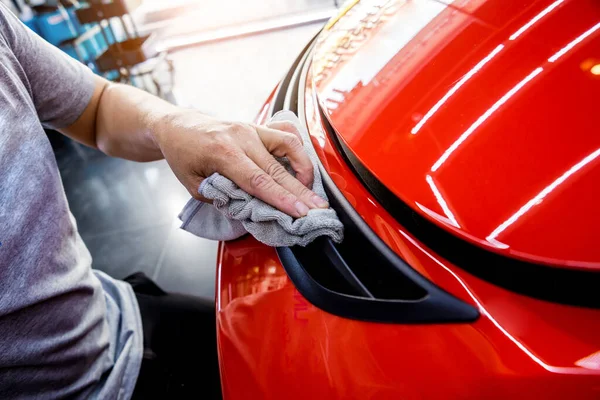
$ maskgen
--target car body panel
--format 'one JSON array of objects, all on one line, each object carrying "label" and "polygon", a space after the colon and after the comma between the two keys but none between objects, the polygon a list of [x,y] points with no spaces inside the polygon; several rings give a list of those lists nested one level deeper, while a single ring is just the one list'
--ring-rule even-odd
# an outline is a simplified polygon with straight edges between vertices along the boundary
[{"label": "car body panel", "polygon": [[[472,324],[403,325],[367,323],[338,317],[314,307],[296,290],[288,278],[273,249],[249,237],[223,244],[219,253],[218,324],[219,352],[224,400],[251,399],[422,399],[441,398],[464,399],[482,398],[489,399],[522,398],[523,394],[534,394],[545,399],[594,399],[600,397],[600,366],[597,339],[586,343],[562,330],[556,322],[567,323],[586,317],[574,309],[575,315],[562,311],[558,315],[569,320],[558,321],[551,315],[553,307],[547,308],[528,298],[521,304],[491,298],[490,314],[482,308],[482,317]],[[547,357],[543,359],[525,345],[523,338],[537,336],[534,341],[541,342]],[[590,332],[597,332],[598,326],[590,326]]]},{"label": "car body panel", "polygon": [[[521,303],[489,293],[489,310],[481,307],[482,317],[473,324],[408,325],[367,323],[338,317],[314,307],[296,290],[280,264],[275,251],[248,237],[237,241],[223,244],[219,253],[217,298],[219,351],[224,400],[273,399],[381,399],[480,398],[493,399],[516,398],[533,393],[543,399],[594,399],[600,397],[600,368],[597,338],[588,337],[586,342],[570,332],[569,323],[580,322],[587,310],[560,310],[558,322],[553,314],[562,307],[524,298]],[[532,339],[546,353],[543,359],[523,342]],[[597,313],[590,323],[588,334],[599,331]]]},{"label": "car body panel", "polygon": [[[416,240],[393,219],[355,177],[325,133],[320,115],[315,107],[317,100],[309,75],[305,100],[306,122],[315,148],[326,170],[357,212],[387,245],[424,276],[457,297],[477,307],[481,315],[475,323],[409,325],[369,323],[336,317],[313,306],[293,286],[273,249],[249,237],[220,244],[217,267],[217,331],[224,400],[253,399],[329,399],[522,398],[524,394],[550,399],[592,399],[600,397],[600,310],[559,305],[513,293],[476,278],[437,256]],[[256,123],[264,123],[269,114],[261,111]],[[270,109],[272,96],[262,110]]]},{"label": "car body panel", "polygon": [[[420,120],[405,119],[404,114],[424,113],[467,72],[467,64],[490,54],[501,43],[499,33],[523,24],[548,7],[551,2],[506,0],[506,5],[522,6],[523,11],[515,14],[496,0],[457,1],[448,7],[430,6],[436,18],[448,19],[442,26],[447,35],[455,34],[455,39],[429,44],[439,50],[433,58],[424,52],[403,53],[403,65],[424,66],[422,71],[401,74],[407,85],[401,86],[392,65],[395,56],[387,54],[382,75],[364,72],[378,78],[378,90],[357,90],[353,99],[324,95],[324,86],[334,82],[343,58],[361,50],[341,34],[337,39],[344,49],[328,59],[313,59],[303,92],[304,118],[313,145],[325,170],[362,219],[399,257],[431,282],[479,310],[480,316],[474,323],[424,324],[393,324],[371,323],[338,317],[313,306],[298,292],[286,274],[275,250],[249,236],[220,244],[217,263],[217,336],[224,399],[381,399],[478,398],[495,399],[537,397],[547,399],[600,399],[600,309],[563,305],[518,294],[482,280],[435,254],[400,225],[359,181],[326,132],[318,103],[346,142],[380,179],[406,179],[414,188],[412,204],[397,187],[396,193],[415,208],[416,200],[443,218],[443,209],[418,176],[445,151],[440,144],[436,154],[432,149],[437,140],[452,141],[451,132],[443,133],[438,140],[432,131],[452,118],[434,116],[415,137],[424,142],[416,147],[428,158],[429,165],[412,154],[415,172],[385,175],[386,156],[399,163],[400,145],[391,128],[409,130]],[[503,76],[491,74],[499,82],[492,82],[490,91],[477,93],[477,88],[469,88],[474,105],[461,96],[459,117],[471,121],[509,85],[508,80],[520,80],[537,67],[527,59],[541,51],[532,45],[510,54],[520,55],[524,65],[516,64]],[[485,214],[497,201],[478,198],[486,207],[444,185],[457,184],[471,195],[454,171],[440,170],[441,194],[475,210]],[[542,255],[542,260],[558,264],[568,261],[561,254],[541,251],[529,245],[524,254],[513,253],[514,248],[493,250],[528,259]],[[526,132],[537,157],[556,148],[537,132],[517,129],[524,136]],[[447,229],[483,246],[479,231],[463,231],[429,214],[425,214]],[[514,178],[524,197],[523,180],[542,181],[542,167]],[[256,123],[265,123],[274,107],[273,92],[258,115]],[[587,173],[576,181],[581,187],[560,193],[563,199],[589,185]],[[557,80],[563,68],[575,68],[571,61],[560,62],[551,72]],[[470,178],[482,189],[503,196],[478,176]],[[554,220],[560,229],[575,226],[575,221]],[[496,177],[501,175],[490,165],[480,162],[482,168]],[[580,262],[593,260],[578,253],[576,268],[587,268]],[[362,18],[371,29],[378,30],[377,19]],[[581,23],[570,21],[566,30],[574,33]],[[587,200],[570,199],[571,203],[589,207]],[[356,28],[352,33],[367,40],[367,33]],[[545,231],[536,238],[542,242],[551,239]],[[399,102],[396,109],[386,103],[385,97]],[[514,151],[500,142],[494,144],[505,152]],[[412,100],[395,96],[399,93],[412,93]],[[469,55],[459,59],[451,55],[462,51]],[[560,93],[568,95],[573,88],[560,87]],[[386,51],[371,51],[370,60]],[[531,118],[539,125],[542,121],[538,113]],[[519,175],[514,164],[507,173]],[[477,159],[475,153],[468,153],[470,163]],[[547,37],[561,36],[558,32],[546,32]],[[566,134],[563,147],[572,146]],[[488,149],[485,156],[500,158]],[[360,73],[360,65],[354,64],[354,73]],[[579,3],[591,8],[589,0]],[[360,135],[374,135],[371,141]],[[486,140],[478,146],[492,146]],[[507,124],[494,116],[496,123]],[[512,190],[508,180],[505,190]],[[469,121],[461,124],[467,130]]]},{"label": "car body panel", "polygon": [[597,110],[600,76],[591,73],[591,68],[600,63],[600,4],[593,0],[506,1],[502,0],[457,1],[446,6],[440,1],[416,0],[357,4],[320,36],[314,53],[312,74],[320,103],[331,124],[356,157],[390,190],[419,213],[461,237],[497,253],[545,264],[582,269],[600,269],[600,246],[589,246],[600,223],[600,213],[596,207],[600,176],[600,114]]}]

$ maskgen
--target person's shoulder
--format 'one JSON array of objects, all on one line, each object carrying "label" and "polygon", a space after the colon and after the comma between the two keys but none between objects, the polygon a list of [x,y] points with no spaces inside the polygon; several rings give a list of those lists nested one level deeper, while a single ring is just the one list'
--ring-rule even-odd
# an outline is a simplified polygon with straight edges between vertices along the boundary
[{"label": "person's shoulder", "polygon": [[[0,1],[0,20],[3,22],[7,22],[8,23],[9,18],[6,17],[14,16],[14,15],[13,11],[9,9],[7,5]],[[4,25],[4,23],[0,26],[0,31],[1,31]]]},{"label": "person's shoulder", "polygon": [[13,23],[13,19],[16,19],[16,17],[10,9],[0,0],[0,39],[6,39],[7,30],[11,27]]},{"label": "person's shoulder", "polygon": [[21,44],[24,36],[27,36],[28,30],[25,26],[7,5],[0,0],[0,46],[12,48],[13,50]]}]

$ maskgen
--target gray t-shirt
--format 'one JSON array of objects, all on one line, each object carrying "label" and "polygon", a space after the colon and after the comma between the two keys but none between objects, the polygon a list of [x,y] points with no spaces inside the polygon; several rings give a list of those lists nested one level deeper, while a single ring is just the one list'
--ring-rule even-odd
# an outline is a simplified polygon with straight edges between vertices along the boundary
[{"label": "gray t-shirt", "polygon": [[91,269],[91,257],[78,233],[75,221],[70,213],[54,155],[43,127],[58,128],[67,126],[76,120],[89,102],[93,91],[93,75],[89,69],[48,44],[25,27],[0,2],[0,399],[43,399],[74,398],[127,399],[131,397],[139,371],[143,349],[142,328],[138,305],[130,285]]}]

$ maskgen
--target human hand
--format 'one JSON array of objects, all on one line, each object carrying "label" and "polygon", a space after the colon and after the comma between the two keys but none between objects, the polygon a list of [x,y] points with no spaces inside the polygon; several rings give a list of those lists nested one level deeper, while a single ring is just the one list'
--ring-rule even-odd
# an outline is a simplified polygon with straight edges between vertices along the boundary
[{"label": "human hand", "polygon": [[[306,215],[311,208],[328,208],[328,203],[309,189],[313,181],[313,166],[303,147],[300,135],[293,124],[285,122],[274,122],[267,127],[233,122],[226,122],[211,118],[192,110],[182,110],[168,116],[157,123],[154,134],[155,140],[174,173],[194,198],[207,202],[198,192],[201,181],[216,172],[230,179],[246,192],[264,201],[289,215],[297,218]],[[287,157],[296,175],[296,179],[273,157]]]}]

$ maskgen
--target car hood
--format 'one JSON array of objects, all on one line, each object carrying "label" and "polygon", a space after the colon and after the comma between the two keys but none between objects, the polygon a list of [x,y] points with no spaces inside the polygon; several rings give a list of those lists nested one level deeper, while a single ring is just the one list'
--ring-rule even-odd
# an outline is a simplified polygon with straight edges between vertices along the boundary
[{"label": "car hood", "polygon": [[600,6],[593,0],[524,1],[494,0],[457,1],[409,0],[405,1],[354,2],[326,26],[316,43],[311,69],[312,79],[322,110],[342,140],[369,171],[404,202],[429,219],[469,241],[499,253],[540,263],[584,269],[600,269],[600,246],[596,245],[596,229],[600,224],[600,213],[597,207],[600,177],[600,143],[598,97],[600,90]]}]

